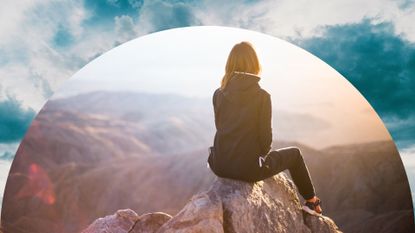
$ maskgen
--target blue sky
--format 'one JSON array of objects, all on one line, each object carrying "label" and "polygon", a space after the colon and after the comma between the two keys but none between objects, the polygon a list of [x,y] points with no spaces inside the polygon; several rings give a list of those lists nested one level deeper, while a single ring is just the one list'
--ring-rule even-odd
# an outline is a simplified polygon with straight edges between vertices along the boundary
[{"label": "blue sky", "polygon": [[266,33],[291,42],[311,52],[332,66],[348,79],[369,101],[384,121],[402,152],[407,155],[415,153],[415,26],[415,3],[411,0],[386,0],[298,1],[230,1],[225,4],[220,0],[190,1],[168,1],[110,0],[36,1],[24,0],[18,1],[4,0],[0,12],[0,154],[14,153],[30,122],[46,101],[62,83],[90,61],[103,53],[124,42],[149,33],[176,27],[210,25],[238,27]]}]

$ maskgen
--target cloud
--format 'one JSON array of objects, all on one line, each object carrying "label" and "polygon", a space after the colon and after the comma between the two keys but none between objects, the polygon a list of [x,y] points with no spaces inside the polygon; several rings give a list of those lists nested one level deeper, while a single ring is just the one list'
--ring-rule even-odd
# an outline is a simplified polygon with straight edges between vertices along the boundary
[{"label": "cloud", "polygon": [[[128,32],[127,16],[111,18],[107,12],[115,12],[109,7],[103,10],[103,4],[98,4],[101,8],[95,11],[94,7],[88,8],[84,6],[91,2],[96,4],[96,1],[57,1],[46,0],[41,2],[34,3],[30,1],[18,1],[15,6],[11,1],[4,2],[8,9],[1,7],[0,12],[0,24],[2,28],[0,32],[0,76],[4,77],[0,87],[0,91],[11,94],[26,107],[31,106],[35,111],[39,111],[47,99],[56,91],[59,86],[75,72],[90,61],[116,45],[124,42],[135,37],[134,33]],[[122,12],[135,13],[137,18],[139,5],[138,1],[128,0],[130,1],[113,1],[114,9],[122,8],[118,13]],[[108,22],[100,26],[87,24],[88,20],[97,16],[107,17]],[[128,9],[123,9],[128,6]]]},{"label": "cloud", "polygon": [[[396,139],[403,140],[415,138],[415,100],[415,44],[397,35],[394,25],[390,22],[376,22],[371,19],[365,19],[358,23],[329,26],[321,27],[321,36],[294,41],[298,44],[326,62],[348,79],[368,100],[390,129],[392,136]],[[401,126],[403,121],[406,126]]]},{"label": "cloud", "polygon": [[413,6],[415,2],[414,0],[397,0],[399,7],[404,10],[409,8]]},{"label": "cloud", "polygon": [[104,0],[100,1],[92,0],[84,0],[84,8],[89,12],[90,16],[84,20],[83,24],[85,28],[92,27],[102,27],[107,29],[111,29],[114,25],[113,19],[122,15],[134,16],[137,17],[140,10],[142,6],[144,1],[140,0]]},{"label": "cloud", "polygon": [[190,1],[186,3],[179,1],[169,1],[154,0],[150,1],[145,1],[142,7],[138,21],[138,26],[140,30],[146,32],[146,33],[151,32],[159,31],[171,28],[180,27],[192,26],[196,26],[201,24],[197,17],[194,15],[194,11],[197,6],[194,2]]},{"label": "cloud", "polygon": [[400,153],[402,161],[405,166],[406,173],[407,175],[411,190],[413,203],[414,202],[415,204],[415,144],[413,144],[402,150],[400,150]]},{"label": "cloud", "polygon": [[132,17],[125,15],[121,15],[123,16],[117,16],[114,18],[115,24],[115,31],[118,36],[116,43],[120,44],[133,38],[135,38],[138,33],[138,32],[135,26],[134,20]]},{"label": "cloud", "polygon": [[[20,80],[20,85],[6,85],[17,81],[7,81],[2,88],[13,93],[16,98],[37,111],[57,88],[76,71],[101,54],[122,43],[148,33],[176,27],[203,25],[218,25],[239,27],[259,31],[284,38],[299,36],[313,36],[319,33],[314,29],[320,25],[330,25],[351,22],[357,22],[367,15],[384,19],[393,19],[398,32],[404,33],[409,39],[411,34],[415,38],[415,27],[409,19],[415,16],[414,10],[401,7],[409,5],[405,0],[400,2],[382,1],[330,1],[330,4],[317,4],[304,0],[298,2],[265,0],[259,1],[229,1],[225,3],[217,0],[202,1],[118,0],[97,1],[91,0],[58,1],[48,0],[37,2],[26,0],[17,1],[5,0],[0,11],[0,51],[2,55],[0,59],[0,74],[12,69],[16,71],[5,77]],[[40,97],[30,98],[24,93],[33,92],[32,87],[25,89],[32,81],[43,83],[35,93],[40,93]],[[17,74],[27,74],[17,78]],[[307,14],[298,14],[298,12],[307,12]]]},{"label": "cloud", "polygon": [[44,103],[58,88],[67,79],[83,66],[103,53],[122,43],[148,33],[176,27],[203,25],[218,25],[238,27],[255,30],[283,38],[306,37],[311,38],[322,33],[315,29],[322,25],[332,25],[358,22],[365,17],[375,17],[379,20],[389,20],[393,22],[396,32],[406,38],[415,41],[415,24],[411,23],[415,15],[412,0],[389,1],[385,0],[369,0],[364,2],[356,0],[345,1],[311,2],[306,0],[294,1],[275,1],[271,0],[251,1],[227,1],[226,4],[219,0],[187,1],[175,0],[169,1],[151,0],[108,0],[104,1],[84,0],[63,1],[45,0],[40,2],[27,0],[5,0],[0,9],[0,68],[0,77],[6,77],[2,81],[0,91],[11,94],[26,107],[30,106],[36,111],[40,110]]},{"label": "cloud", "polygon": [[399,148],[408,149],[406,148],[414,147],[415,139],[415,114],[414,114],[409,117],[405,119],[394,117],[391,118],[386,116],[385,122],[391,133],[396,143]]},{"label": "cloud", "polygon": [[4,152],[2,153],[4,154],[0,154],[0,160],[4,160],[11,161],[14,159],[15,154],[8,151]]},{"label": "cloud", "polygon": [[20,102],[13,98],[14,97],[9,97],[8,99],[0,101],[0,143],[12,143],[21,140],[29,126],[31,122],[34,117],[35,113],[33,109],[23,109]]},{"label": "cloud", "polygon": [[377,18],[382,21],[392,21],[396,26],[397,32],[414,41],[415,41],[415,26],[412,22],[415,16],[415,10],[412,8],[402,8],[402,3],[406,0],[400,0],[401,2],[382,0],[371,0],[363,1],[357,0],[341,1],[326,1],[322,0],[316,1],[301,0],[295,1],[283,0],[279,1],[269,0],[265,0],[253,2],[233,1],[228,1],[223,5],[223,1],[215,0],[203,0],[200,7],[196,8],[196,14],[203,25],[218,25],[238,27],[255,30],[282,38],[297,37],[309,37],[314,36],[319,33],[316,28],[326,25],[332,25],[350,23],[357,23],[366,17]]},{"label": "cloud", "polygon": [[[58,2],[46,0],[35,4],[30,1],[19,1],[19,7],[9,7],[1,8],[0,13],[1,25],[6,27],[0,31],[0,50],[2,53],[2,61],[0,64],[0,74],[3,78],[1,84],[0,91],[6,92],[13,95],[16,100],[21,101],[24,106],[30,106],[37,111],[64,80],[68,78],[75,70],[80,68],[78,64],[74,65],[75,59],[72,55],[67,53],[69,47],[80,39],[84,31],[81,23],[87,16],[87,12],[83,9],[82,2],[78,1],[62,2]],[[6,5],[12,6],[11,2],[6,0]]]},{"label": "cloud", "polygon": [[62,25],[59,25],[59,26],[56,33],[53,38],[53,45],[57,47],[66,47],[73,43],[74,41],[74,37],[66,27]]},{"label": "cloud", "polygon": [[0,141],[0,160],[8,160],[5,158],[8,158],[10,156],[14,157],[15,154],[17,150],[20,143],[20,141],[15,141],[17,142],[9,143],[1,143]]},{"label": "cloud", "polygon": [[[41,74],[35,69],[33,69],[30,65],[20,64],[11,62],[0,69],[0,77],[2,77],[0,85],[0,100],[7,100],[9,95],[15,99],[21,102],[22,107],[28,108],[29,107],[37,111],[42,107],[45,101],[45,98],[51,94],[51,90],[48,81],[40,76]],[[53,68],[52,66],[49,72],[53,72]]]}]

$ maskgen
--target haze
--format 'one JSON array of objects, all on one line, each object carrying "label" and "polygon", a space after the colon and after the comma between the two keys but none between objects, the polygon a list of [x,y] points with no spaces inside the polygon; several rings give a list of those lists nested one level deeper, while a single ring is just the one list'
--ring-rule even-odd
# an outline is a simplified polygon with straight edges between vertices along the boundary
[{"label": "haze", "polygon": [[[325,127],[316,126],[316,133],[300,139],[310,145],[320,148],[332,145],[358,143],[390,139],[390,135],[377,115],[361,94],[341,75],[322,61],[306,51],[280,39],[260,33],[241,29],[211,26],[202,26],[173,29],[155,33],[138,38],[121,45],[107,52],[90,63],[79,71],[58,90],[52,99],[65,97],[98,90],[123,91],[121,90],[154,93],[170,93],[199,98],[210,98],[214,90],[218,87],[223,74],[227,57],[233,45],[241,41],[250,41],[255,47],[262,65],[260,85],[271,93],[274,112],[300,114],[318,119]],[[284,122],[274,122],[274,128],[283,127]]]}]

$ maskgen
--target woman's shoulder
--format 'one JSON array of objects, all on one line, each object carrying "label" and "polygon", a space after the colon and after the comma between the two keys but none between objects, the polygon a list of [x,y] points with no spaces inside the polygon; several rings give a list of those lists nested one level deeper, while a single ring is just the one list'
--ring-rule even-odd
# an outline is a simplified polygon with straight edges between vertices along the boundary
[{"label": "woman's shoulder", "polygon": [[270,97],[270,93],[266,90],[261,87],[260,86],[259,90],[261,94],[262,95],[266,97]]},{"label": "woman's shoulder", "polygon": [[[264,96],[270,98],[270,93],[266,90],[261,87],[258,88],[260,89],[258,89],[261,96]],[[218,86],[217,90],[216,88],[213,94],[213,98],[214,97],[221,94],[223,91],[220,86],[219,88]]]},{"label": "woman's shoulder", "polygon": [[221,93],[222,91],[220,87],[216,89],[213,94],[214,97]]}]

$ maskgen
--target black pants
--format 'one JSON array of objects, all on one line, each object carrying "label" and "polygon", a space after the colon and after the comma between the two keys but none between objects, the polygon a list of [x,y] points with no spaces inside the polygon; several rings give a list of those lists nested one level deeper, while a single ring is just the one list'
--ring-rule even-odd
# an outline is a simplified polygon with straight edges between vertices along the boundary
[{"label": "black pants", "polygon": [[270,177],[284,170],[288,169],[294,182],[297,187],[299,192],[305,200],[310,199],[315,196],[315,190],[307,167],[305,163],[301,152],[299,148],[295,147],[287,147],[271,151],[268,153],[265,159],[265,164],[262,168],[264,169],[262,179]]}]

